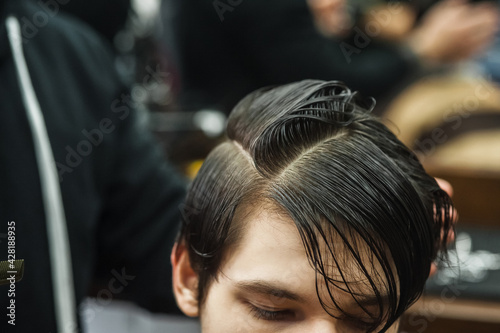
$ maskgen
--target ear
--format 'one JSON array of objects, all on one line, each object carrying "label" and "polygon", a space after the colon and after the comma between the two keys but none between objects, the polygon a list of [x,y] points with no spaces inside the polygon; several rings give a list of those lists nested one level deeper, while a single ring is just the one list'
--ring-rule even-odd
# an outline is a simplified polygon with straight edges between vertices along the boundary
[{"label": "ear", "polygon": [[192,268],[189,259],[189,254],[185,246],[180,243],[176,243],[171,254],[171,262],[173,270],[173,289],[177,304],[184,314],[191,317],[196,317],[199,315],[197,295],[198,285],[198,276]]}]

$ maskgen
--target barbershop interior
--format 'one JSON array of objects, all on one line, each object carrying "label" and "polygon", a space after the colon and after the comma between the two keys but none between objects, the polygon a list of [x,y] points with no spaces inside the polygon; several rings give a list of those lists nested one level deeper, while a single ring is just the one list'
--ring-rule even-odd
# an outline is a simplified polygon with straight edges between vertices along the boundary
[{"label": "barbershop interior", "polygon": [[[108,333],[315,332],[500,333],[500,1],[491,0],[0,0],[0,217],[0,332]],[[306,216],[311,208],[323,218],[312,226],[294,216]],[[310,189],[311,179],[324,182],[332,192]],[[371,224],[369,212],[396,218]],[[332,200],[350,208],[324,212]],[[315,160],[341,166],[339,176]],[[279,277],[275,284],[259,282],[257,275]],[[365,220],[346,226],[344,213]],[[328,141],[332,150],[316,154],[315,147]],[[373,144],[359,150],[356,142],[375,137]],[[374,200],[371,208],[357,197],[363,195]],[[358,170],[379,170],[370,178]],[[317,226],[334,216],[327,230]],[[289,221],[284,232],[276,219]],[[292,208],[275,203],[293,201]],[[259,223],[244,225],[252,217]],[[312,234],[323,237],[320,243]]]}]

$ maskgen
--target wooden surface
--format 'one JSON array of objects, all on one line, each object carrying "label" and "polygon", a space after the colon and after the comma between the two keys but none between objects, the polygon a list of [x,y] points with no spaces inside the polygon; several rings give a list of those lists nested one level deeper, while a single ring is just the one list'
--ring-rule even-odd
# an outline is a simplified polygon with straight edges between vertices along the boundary
[{"label": "wooden surface", "polygon": [[[465,299],[458,297],[449,297],[443,296],[424,296],[411,308],[407,312],[402,319],[401,332],[414,333],[500,333],[500,303]],[[453,200],[459,214],[458,224],[484,228],[500,229],[500,172],[489,172],[465,169],[458,166],[453,168],[444,168],[437,164],[428,164],[424,166],[431,175],[445,179],[452,184],[454,191]]]},{"label": "wooden surface", "polygon": [[409,333],[500,333],[500,324],[491,323],[476,321],[459,320],[455,319],[441,318],[438,317],[431,320],[425,317],[413,317],[409,323],[408,321],[408,316],[403,319],[400,332]]},{"label": "wooden surface", "polygon": [[463,224],[489,227],[500,228],[500,172],[480,172],[457,168],[451,168],[443,169],[436,165],[425,165],[426,169],[431,175],[445,179],[451,183],[454,190],[453,201],[459,213],[459,223]]},{"label": "wooden surface", "polygon": [[408,310],[402,320],[400,332],[411,333],[500,333],[500,303],[479,301],[448,297],[424,296]]}]

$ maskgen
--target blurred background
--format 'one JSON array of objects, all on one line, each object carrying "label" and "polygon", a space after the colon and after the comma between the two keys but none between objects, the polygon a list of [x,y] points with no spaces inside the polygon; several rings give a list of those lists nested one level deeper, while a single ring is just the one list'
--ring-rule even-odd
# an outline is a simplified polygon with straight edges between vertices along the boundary
[{"label": "blurred background", "polygon": [[[415,150],[429,173],[449,181],[455,189],[453,198],[459,213],[456,242],[449,256],[455,264],[442,266],[437,274],[430,279],[426,293],[405,316],[402,327],[403,332],[500,332],[500,89],[500,68],[499,1],[472,1],[286,0],[73,0],[60,5],[61,10],[85,22],[102,35],[115,52],[115,66],[125,79],[132,83],[132,99],[142,111],[152,130],[160,141],[169,160],[188,177],[193,178],[209,151],[223,139],[226,117],[237,101],[256,88],[304,79],[342,80],[353,89],[377,99],[376,112],[406,145]],[[129,304],[116,301],[96,309],[97,300],[90,298],[82,310],[86,332],[196,332],[196,323],[148,313]]]}]

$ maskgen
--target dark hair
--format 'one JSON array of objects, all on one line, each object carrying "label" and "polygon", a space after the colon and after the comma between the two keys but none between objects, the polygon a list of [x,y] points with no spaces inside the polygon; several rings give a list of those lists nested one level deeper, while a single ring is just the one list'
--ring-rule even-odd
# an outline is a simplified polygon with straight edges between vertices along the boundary
[{"label": "dark hair", "polygon": [[[444,250],[447,242],[441,238],[452,228],[451,199],[424,170],[416,158],[385,126],[368,112],[374,107],[341,83],[308,80],[273,88],[264,88],[249,95],[236,106],[229,118],[227,132],[228,140],[215,148],[206,160],[193,183],[187,196],[186,205],[193,213],[185,215],[179,240],[188,246],[191,265],[199,277],[198,295],[201,306],[204,302],[209,284],[216,279],[226,250],[237,243],[242,229],[234,215],[247,202],[268,201],[286,213],[296,224],[309,259],[317,274],[317,289],[319,297],[318,279],[323,279],[335,308],[348,316],[332,295],[331,288],[339,288],[350,293],[356,301],[358,295],[346,279],[349,267],[356,266],[377,298],[380,311],[372,315],[373,323],[367,328],[370,332],[382,325],[384,332],[421,294],[432,263],[439,250]],[[333,279],[327,271],[332,265],[340,271],[341,279]],[[334,317],[333,309],[320,297],[323,308]],[[333,238],[343,240],[341,249],[334,249],[339,242],[333,242]],[[382,293],[390,295],[388,305],[382,301]],[[381,274],[372,274],[373,265],[379,266]],[[327,249],[319,249],[326,244]]]}]

